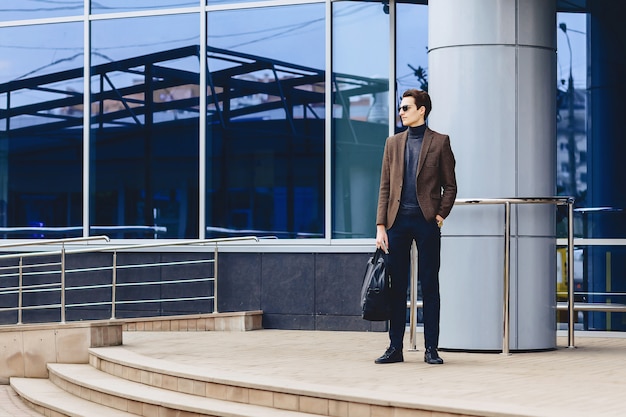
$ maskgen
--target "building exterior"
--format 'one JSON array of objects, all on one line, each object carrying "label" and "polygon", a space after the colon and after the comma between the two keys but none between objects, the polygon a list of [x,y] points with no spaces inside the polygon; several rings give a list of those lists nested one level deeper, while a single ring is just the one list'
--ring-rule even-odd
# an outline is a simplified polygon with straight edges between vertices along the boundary
[{"label": "building exterior", "polygon": [[[252,1],[159,0],[124,2],[117,0],[63,0],[52,2],[3,0],[0,10],[0,232],[5,239],[34,239],[105,234],[120,242],[253,235],[263,238],[259,244],[228,244],[220,260],[222,310],[263,309],[266,328],[382,330],[385,324],[364,322],[359,316],[358,291],[365,262],[374,247],[376,199],[384,138],[401,128],[395,113],[400,94],[407,88],[428,89],[435,105],[428,125],[450,135],[457,160],[460,198],[531,197],[570,195],[576,198],[576,236],[595,240],[582,246],[581,294],[589,301],[625,303],[626,281],[624,163],[624,134],[619,121],[624,109],[625,39],[618,2],[595,0],[447,0],[400,2],[284,0]],[[492,349],[499,341],[502,300],[502,207],[456,207],[444,227],[442,281],[442,343],[452,348]],[[562,212],[549,205],[513,209],[513,349],[549,349],[555,341],[556,239],[563,236]],[[625,330],[624,313],[586,313],[580,322],[587,329]],[[472,340],[477,322],[495,330]]]}]

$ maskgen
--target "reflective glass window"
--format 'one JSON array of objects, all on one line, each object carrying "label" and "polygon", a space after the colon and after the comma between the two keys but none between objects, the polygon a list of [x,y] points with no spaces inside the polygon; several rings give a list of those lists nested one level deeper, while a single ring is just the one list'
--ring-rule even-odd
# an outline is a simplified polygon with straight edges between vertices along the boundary
[{"label": "reflective glass window", "polygon": [[[625,304],[626,276],[626,200],[622,185],[626,170],[623,160],[625,149],[621,116],[626,108],[623,97],[625,58],[621,52],[626,38],[620,13],[622,7],[613,2],[592,2],[583,13],[558,13],[556,21],[557,55],[557,188],[559,194],[575,197],[574,220],[574,236],[587,239],[574,247],[574,298],[577,303],[589,303],[602,305]],[[626,331],[625,313],[603,311],[601,306],[598,311],[577,311],[575,328],[584,330]],[[558,275],[559,300],[564,302],[563,295],[567,295],[567,283],[562,273]],[[566,234],[566,217],[563,213],[558,232],[561,237]],[[560,321],[567,322],[566,314]]]},{"label": "reflective glass window", "polygon": [[92,2],[91,9],[91,13],[110,13],[129,12],[150,10],[176,8],[191,7],[198,6],[199,4],[198,0],[135,0],[131,1],[125,0],[98,0]]},{"label": "reflective glass window", "polygon": [[[416,88],[421,90],[428,91],[428,6],[406,3],[398,3],[396,7],[396,77],[396,89],[397,105],[401,100],[402,93],[408,89]],[[396,115],[397,127],[404,129],[397,114]]]},{"label": "reflective glass window", "polygon": [[381,162],[385,140],[389,132],[389,110],[388,106],[390,53],[389,48],[389,14],[383,3],[348,1],[333,3],[333,59],[332,162],[332,211],[333,215],[332,238],[370,238],[375,236],[375,221]]},{"label": "reflective glass window", "polygon": [[70,16],[80,16],[84,14],[84,0],[56,0],[52,1],[32,0],[2,0],[0,3],[0,20],[4,21],[59,17]]},{"label": "reflective glass window", "polygon": [[324,71],[325,63],[324,4],[291,6],[214,12],[208,13],[208,57],[209,81],[207,101],[207,236],[249,234],[282,238],[309,238],[324,237]]},{"label": "reflective glass window", "polygon": [[0,234],[6,238],[52,238],[82,235],[82,144],[83,62],[82,47],[83,31],[81,22],[4,28],[0,28],[0,38],[8,41],[0,43],[0,110]]},{"label": "reflective glass window", "polygon": [[585,201],[588,185],[586,180],[587,162],[585,157],[587,149],[587,58],[586,13],[557,13],[557,20],[557,132],[557,193],[561,195],[572,196],[576,198],[576,207],[580,213],[577,230],[582,234],[581,221],[583,217],[588,220],[589,215],[597,215],[596,210],[590,211],[585,209],[587,205]]},{"label": "reflective glass window", "polygon": [[93,22],[91,85],[91,211],[92,234],[104,233],[115,238],[193,238],[198,236],[199,124],[198,120],[199,90],[199,76],[198,15],[174,15],[159,17],[106,20]]}]

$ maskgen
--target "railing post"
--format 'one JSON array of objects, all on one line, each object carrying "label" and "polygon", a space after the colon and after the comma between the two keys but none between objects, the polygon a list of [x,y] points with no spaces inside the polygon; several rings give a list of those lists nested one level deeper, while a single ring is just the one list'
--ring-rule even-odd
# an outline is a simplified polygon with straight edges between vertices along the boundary
[{"label": "railing post", "polygon": [[574,237],[573,200],[568,202],[568,243],[567,262],[568,284],[568,348],[574,348],[574,336],[575,314],[574,304],[575,300],[574,295],[575,290],[574,285]]},{"label": "railing post", "polygon": [[214,254],[214,274],[213,297],[213,313],[218,313],[218,304],[217,306],[218,298],[218,245],[219,244],[215,243]]},{"label": "railing post", "polygon": [[417,351],[417,337],[416,333],[417,311],[416,305],[417,295],[417,247],[414,240],[411,247],[411,258],[410,281],[410,309],[409,307],[410,315],[410,350]]},{"label": "railing post", "polygon": [[66,321],[66,314],[65,307],[66,303],[65,296],[65,258],[65,247],[63,242],[61,252],[61,322],[63,325]]},{"label": "railing post", "polygon": [[504,289],[503,312],[503,343],[502,354],[509,355],[509,335],[510,331],[509,314],[510,290],[510,247],[511,227],[510,223],[511,217],[511,204],[509,200],[504,203],[505,209],[505,220],[504,243]]},{"label": "railing post", "polygon": [[23,296],[23,259],[21,256],[19,259],[19,273],[18,296],[18,319],[17,324],[22,324],[22,318]]},{"label": "railing post", "polygon": [[117,255],[117,251],[113,251],[112,268],[112,276],[111,299],[111,320],[114,320],[116,317],[116,277]]}]

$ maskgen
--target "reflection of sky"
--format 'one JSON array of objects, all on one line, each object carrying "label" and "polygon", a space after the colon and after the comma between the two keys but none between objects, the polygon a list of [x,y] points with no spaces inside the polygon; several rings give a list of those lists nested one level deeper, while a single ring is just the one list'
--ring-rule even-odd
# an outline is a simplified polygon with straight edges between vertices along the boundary
[{"label": "reflection of sky", "polygon": [[0,0],[0,20],[5,21],[57,17],[83,15],[84,0]]},{"label": "reflection of sky", "polygon": [[[0,29],[0,83],[81,67],[83,61],[82,22],[78,23],[64,23],[23,27],[4,28]],[[61,98],[60,94],[43,91],[37,92],[33,90],[20,90],[11,94],[11,102],[14,106],[57,98]],[[46,86],[57,88],[61,90],[83,91],[83,83],[81,78]],[[56,44],[54,48],[49,47]]]},{"label": "reflection of sky", "polygon": [[129,58],[186,46],[199,44],[199,25],[198,16],[194,14],[179,15],[105,20],[92,22],[92,65]]},{"label": "reflection of sky", "polygon": [[[320,69],[324,69],[324,3],[214,12],[210,13],[208,23],[209,41],[212,46],[248,53]],[[82,66],[82,22],[77,22],[0,29],[0,83],[21,77],[45,74]],[[335,71],[370,77],[386,77],[388,73],[388,15],[384,14],[380,4],[365,2],[337,2],[333,4],[334,27],[334,55]],[[196,13],[170,16],[120,19],[93,22],[93,64],[105,62],[198,43],[199,21]],[[427,68],[427,5],[398,4],[397,63],[398,91],[417,86],[418,82],[409,66]],[[558,13],[556,23],[566,22],[572,47],[572,68],[575,85],[579,89],[586,86],[586,14]],[[72,16],[82,11],[83,0],[1,0],[2,21],[19,12],[6,12],[19,9],[30,10],[71,10]],[[566,35],[557,26],[557,77],[566,80],[569,73],[569,51]],[[138,9],[149,7],[181,7],[197,0],[133,0],[131,7]],[[122,8],[128,0],[99,0],[98,7]]]},{"label": "reflection of sky", "polygon": [[321,3],[316,4],[261,8],[255,9],[212,12],[208,14],[208,44],[214,47],[258,56],[323,70],[325,65],[324,60],[324,46],[325,6]]},{"label": "reflection of sky", "polygon": [[333,71],[341,73],[376,78],[388,78],[389,70],[389,16],[384,13],[381,3],[367,2],[334,2],[333,7]]},{"label": "reflection of sky", "polygon": [[92,0],[92,13],[103,13],[122,12],[148,10],[184,7],[191,7],[198,6],[198,0],[134,0],[130,1],[126,0]]},{"label": "reflection of sky", "polygon": [[399,95],[408,88],[419,88],[419,82],[411,67],[416,68],[421,67],[425,69],[428,75],[428,57],[427,53],[428,43],[428,11],[427,6],[422,5],[404,4],[397,5],[396,62],[397,90]]},{"label": "reflection of sky", "polygon": [[[4,21],[58,17],[75,16],[83,14],[84,0],[0,0],[0,20]],[[199,0],[91,0],[91,7],[92,13],[104,13],[127,12],[173,8],[198,7]],[[242,0],[221,0],[217,3],[234,3]]]},{"label": "reflection of sky", "polygon": [[63,23],[48,25],[43,25],[7,28],[0,28],[0,83],[20,78],[35,76],[82,66],[83,55],[82,22],[78,23]]},{"label": "reflection of sky", "polygon": [[[22,20],[44,18],[79,16],[83,15],[84,0],[0,0],[0,21]],[[191,8],[198,7],[199,0],[91,0],[91,13],[116,13],[137,12],[164,9]],[[209,6],[250,2],[250,0],[206,0]],[[381,11],[383,4],[378,4]]]}]

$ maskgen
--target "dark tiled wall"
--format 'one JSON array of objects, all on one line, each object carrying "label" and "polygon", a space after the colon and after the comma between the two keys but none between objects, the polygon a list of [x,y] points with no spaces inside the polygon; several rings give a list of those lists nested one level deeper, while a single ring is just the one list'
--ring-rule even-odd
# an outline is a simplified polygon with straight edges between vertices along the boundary
[{"label": "dark tiled wall", "polygon": [[318,330],[339,330],[382,331],[386,330],[386,324],[381,322],[369,322],[361,319],[359,299],[362,277],[369,254],[293,253],[267,253],[259,254],[237,253],[221,253],[219,257],[219,278],[218,291],[220,311],[263,310],[263,328]]}]

